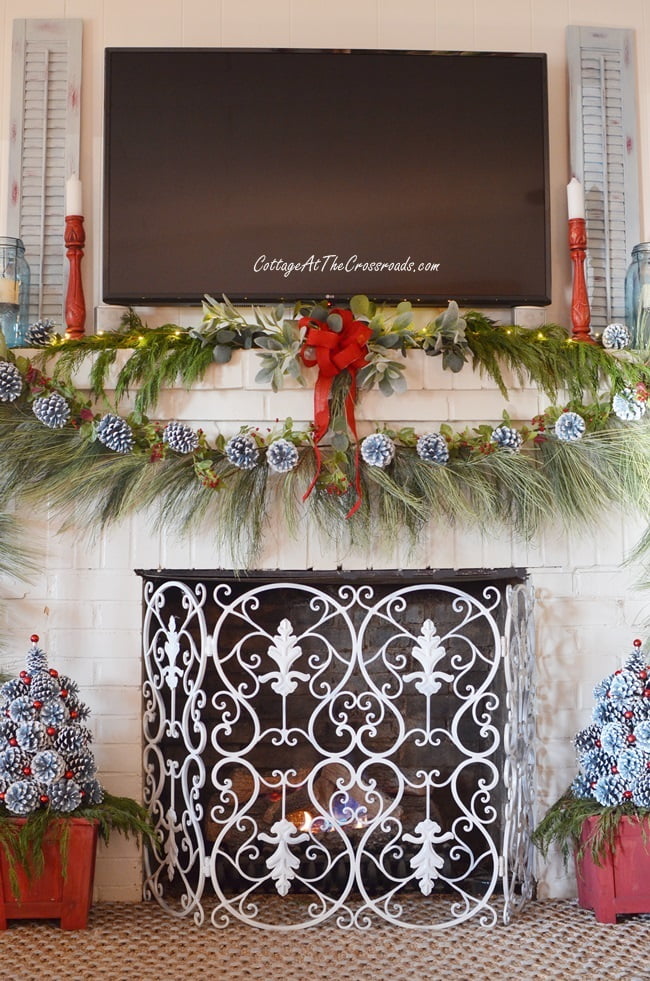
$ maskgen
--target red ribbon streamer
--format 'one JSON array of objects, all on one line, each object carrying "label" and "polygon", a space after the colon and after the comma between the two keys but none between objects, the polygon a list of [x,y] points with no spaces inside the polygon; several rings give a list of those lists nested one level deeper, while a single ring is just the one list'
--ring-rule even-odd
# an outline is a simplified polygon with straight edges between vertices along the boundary
[{"label": "red ribbon streamer", "polygon": [[[307,328],[301,352],[303,363],[308,367],[317,366],[319,371],[314,390],[314,421],[315,425],[314,446],[317,467],[315,475],[302,500],[307,500],[315,485],[322,469],[322,457],[319,444],[329,430],[330,422],[330,400],[333,381],[343,370],[351,374],[351,382],[345,403],[346,420],[355,442],[355,478],[356,500],[346,517],[352,516],[361,505],[361,487],[355,413],[357,371],[365,364],[368,341],[373,333],[366,323],[355,319],[352,311],[344,309],[333,309],[330,314],[340,316],[342,323],[341,331],[334,331],[326,322],[307,317],[300,318],[298,326]],[[313,356],[305,354],[307,349],[313,349]]]}]

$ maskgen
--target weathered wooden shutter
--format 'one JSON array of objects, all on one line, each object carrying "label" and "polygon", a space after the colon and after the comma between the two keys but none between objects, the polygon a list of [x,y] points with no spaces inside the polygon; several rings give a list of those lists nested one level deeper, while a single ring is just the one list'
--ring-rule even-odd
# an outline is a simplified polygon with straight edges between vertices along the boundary
[{"label": "weathered wooden shutter", "polygon": [[47,316],[60,325],[63,320],[64,289],[67,272],[64,247],[65,187],[67,177],[79,171],[81,56],[82,24],[81,19],[26,20],[14,20],[12,66],[9,177],[8,234],[23,239],[31,272],[30,321]]},{"label": "weathered wooden shutter", "polygon": [[624,279],[632,248],[639,240],[639,191],[634,50],[634,36],[632,30],[580,27],[568,27],[567,35],[570,93],[571,166],[573,174],[583,183],[588,246],[587,277],[593,330],[600,331],[609,323],[624,320]]}]

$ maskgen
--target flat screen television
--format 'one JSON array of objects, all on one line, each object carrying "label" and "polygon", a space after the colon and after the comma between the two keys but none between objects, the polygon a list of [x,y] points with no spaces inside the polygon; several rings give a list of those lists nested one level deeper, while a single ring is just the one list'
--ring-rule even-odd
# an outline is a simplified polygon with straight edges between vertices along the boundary
[{"label": "flat screen television", "polygon": [[434,306],[455,298],[459,303],[486,306],[542,305],[550,302],[547,70],[545,54],[374,51],[114,48],[106,51],[104,157],[103,294],[105,302],[136,305],[198,303],[206,293],[240,303],[331,298],[336,301],[360,292],[385,303],[405,299]]}]

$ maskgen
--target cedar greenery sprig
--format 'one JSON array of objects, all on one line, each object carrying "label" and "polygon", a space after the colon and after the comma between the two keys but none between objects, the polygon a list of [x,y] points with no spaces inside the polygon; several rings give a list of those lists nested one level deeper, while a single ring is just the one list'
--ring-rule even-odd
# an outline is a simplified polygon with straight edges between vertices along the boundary
[{"label": "cedar greenery sprig", "polygon": [[[576,343],[564,328],[550,324],[534,330],[513,326],[500,326],[476,310],[461,314],[454,300],[434,320],[418,328],[412,304],[403,301],[393,310],[380,309],[365,296],[354,296],[349,304],[356,318],[366,321],[372,330],[365,364],[356,377],[360,390],[376,385],[387,395],[405,390],[404,355],[417,348],[432,356],[441,355],[444,368],[458,373],[471,359],[473,368],[493,379],[506,399],[509,391],[503,371],[511,372],[519,384],[533,383],[541,388],[552,402],[564,391],[573,399],[596,398],[604,385],[614,392],[643,383],[650,385],[650,369],[640,352],[605,350],[600,344]],[[68,382],[88,356],[93,359],[90,377],[94,398],[103,396],[120,350],[129,351],[126,361],[116,372],[115,391],[118,402],[136,385],[135,410],[142,415],[156,405],[162,387],[179,383],[188,389],[200,379],[211,364],[228,362],[235,350],[257,349],[263,362],[259,377],[279,390],[286,376],[305,382],[299,355],[302,339],[296,318],[306,313],[326,318],[327,304],[297,304],[292,310],[279,305],[268,310],[254,309],[251,322],[225,298],[222,304],[207,296],[203,304],[203,319],[199,327],[185,328],[172,324],[148,328],[134,310],[126,311],[120,330],[74,339],[55,338],[35,359],[43,365],[55,356],[54,379]]]},{"label": "cedar greenery sprig", "polygon": [[561,391],[566,391],[571,399],[583,400],[585,393],[597,399],[605,384],[614,392],[646,382],[650,376],[650,369],[639,352],[605,350],[600,344],[575,342],[564,328],[554,325],[547,325],[534,330],[513,326],[497,326],[488,318],[475,312],[468,312],[465,317],[467,323],[466,340],[471,352],[474,369],[490,377],[499,387],[506,399],[508,390],[503,374],[504,367],[511,371],[519,384],[524,385],[529,381],[541,387],[549,399],[555,400]]}]

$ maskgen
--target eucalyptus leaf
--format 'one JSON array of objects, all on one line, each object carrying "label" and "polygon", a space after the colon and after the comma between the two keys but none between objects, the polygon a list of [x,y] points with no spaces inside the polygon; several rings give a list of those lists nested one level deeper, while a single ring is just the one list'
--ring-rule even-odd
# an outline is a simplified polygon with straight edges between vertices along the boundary
[{"label": "eucalyptus leaf", "polygon": [[375,338],[374,343],[380,345],[385,348],[392,349],[399,347],[401,340],[398,334],[388,333]]},{"label": "eucalyptus leaf", "polygon": [[345,433],[337,432],[331,437],[331,444],[332,448],[338,451],[344,451],[348,449],[349,445],[349,438]]},{"label": "eucalyptus leaf", "polygon": [[448,308],[439,315],[435,322],[442,330],[447,331],[455,327],[459,319],[459,308],[457,302],[453,300],[449,301]]},{"label": "eucalyptus leaf", "polygon": [[357,294],[352,296],[349,302],[350,309],[356,318],[368,318],[370,315],[370,302],[367,296],[362,294]]},{"label": "eucalyptus leaf", "polygon": [[368,364],[359,370],[357,377],[357,386],[361,389],[367,388],[371,386],[376,373],[374,364]]},{"label": "eucalyptus leaf", "polygon": [[256,338],[256,345],[261,348],[271,351],[281,351],[283,346],[281,342],[274,337],[270,336],[260,336]]},{"label": "eucalyptus leaf", "polygon": [[407,391],[407,381],[403,374],[399,373],[398,375],[391,377],[391,384],[393,392],[397,394],[401,394]]},{"label": "eucalyptus leaf", "polygon": [[331,313],[327,318],[327,325],[333,332],[338,333],[342,332],[343,326],[343,320],[340,314],[336,313]]},{"label": "eucalyptus leaf", "polygon": [[392,380],[387,376],[385,376],[379,379],[378,387],[382,394],[388,397],[392,395],[394,391]]},{"label": "eucalyptus leaf", "polygon": [[262,366],[255,375],[255,382],[261,384],[271,383],[275,370],[275,366],[274,362],[270,361],[269,362],[263,363]]},{"label": "eucalyptus leaf", "polygon": [[321,305],[315,305],[311,310],[309,316],[313,319],[319,321],[325,322],[328,318],[329,312],[327,308]]},{"label": "eucalyptus leaf", "polygon": [[395,330],[402,330],[411,325],[413,319],[412,312],[410,309],[408,311],[404,312],[397,316],[393,322],[393,326]]},{"label": "eucalyptus leaf", "polygon": [[232,350],[229,346],[222,344],[218,344],[213,347],[213,360],[219,364],[225,364],[231,361],[232,357]]},{"label": "eucalyptus leaf", "polygon": [[457,373],[461,371],[466,362],[462,354],[452,350],[443,352],[443,367],[455,373]]},{"label": "eucalyptus leaf", "polygon": [[227,344],[235,340],[237,336],[237,332],[231,329],[224,328],[217,331],[216,337],[217,341],[221,344]]},{"label": "eucalyptus leaf", "polygon": [[396,310],[396,314],[400,315],[408,313],[412,320],[412,305],[410,301],[405,300],[397,304]]}]

